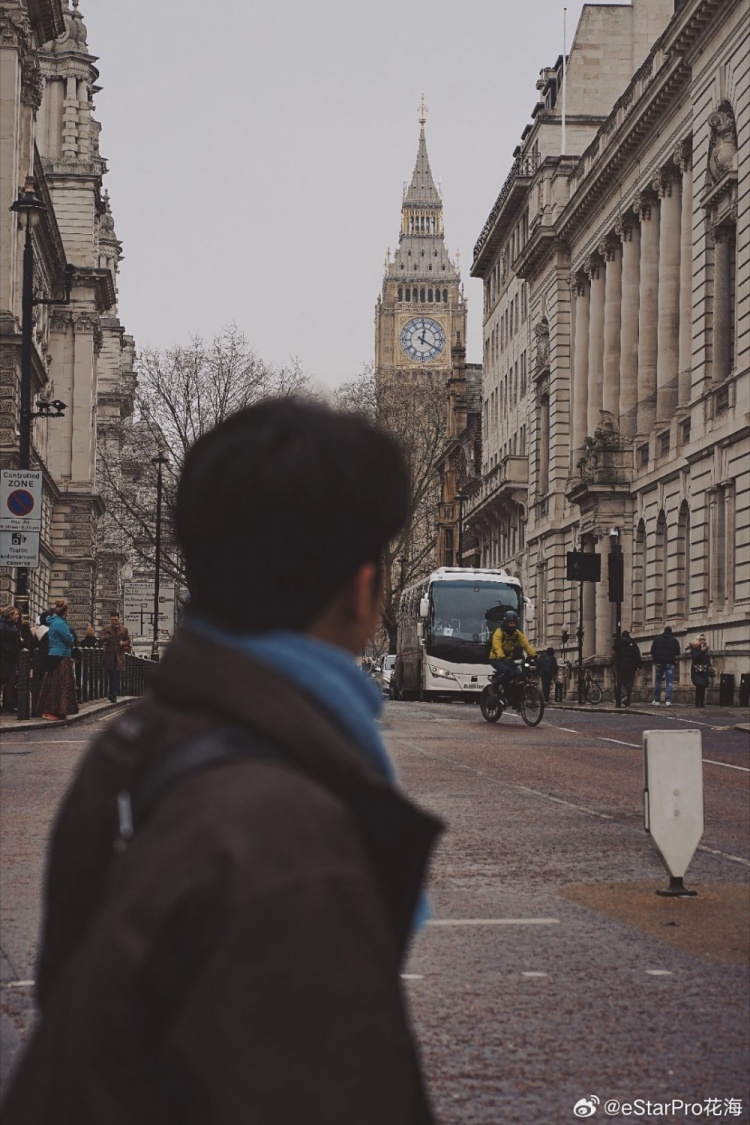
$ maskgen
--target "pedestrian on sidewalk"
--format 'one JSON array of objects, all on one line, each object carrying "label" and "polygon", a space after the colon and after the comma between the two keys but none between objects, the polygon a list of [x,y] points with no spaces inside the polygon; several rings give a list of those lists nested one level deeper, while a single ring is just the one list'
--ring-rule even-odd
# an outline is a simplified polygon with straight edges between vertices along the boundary
[{"label": "pedestrian on sidewalk", "polygon": [[617,682],[619,686],[619,700],[624,707],[630,706],[636,673],[642,668],[642,658],[638,644],[633,640],[628,630],[623,630],[619,643],[616,640],[612,653],[612,660],[615,670]]},{"label": "pedestrian on sidewalk", "polygon": [[76,636],[67,621],[69,607],[66,599],[60,598],[55,601],[54,612],[47,617],[49,648],[45,663],[45,673],[37,703],[37,712],[42,718],[52,720],[65,719],[68,714],[77,714],[79,709],[78,705],[73,657],[73,649],[76,643]]},{"label": "pedestrian on sidewalk", "polygon": [[45,611],[38,616],[36,622],[31,628],[32,639],[31,654],[31,715],[39,715],[38,700],[47,667],[47,660],[49,653],[49,631],[47,622],[51,612]]},{"label": "pedestrian on sidewalk", "polygon": [[149,694],[112,722],[89,749],[58,816],[49,856],[42,951],[36,974],[40,1020],[9,1088],[2,1125],[32,1125],[44,1121],[130,1125],[326,1122],[331,1125],[426,1125],[433,1123],[408,1022],[400,972],[412,929],[426,913],[420,889],[439,823],[401,796],[377,724],[383,695],[370,677],[361,676],[358,658],[380,621],[383,592],[382,553],[403,525],[409,512],[409,475],[396,441],[359,418],[301,400],[279,398],[237,412],[192,445],[185,460],[176,498],[176,533],[189,577],[190,607],[149,682]]},{"label": "pedestrian on sidewalk", "polygon": [[21,625],[21,613],[15,605],[9,604],[0,611],[0,695],[2,699],[2,712],[16,712],[16,689],[19,659],[22,646]]},{"label": "pedestrian on sidewalk", "polygon": [[712,666],[709,648],[705,637],[702,633],[698,638],[691,643],[688,650],[691,657],[691,679],[695,689],[695,705],[699,708],[705,707],[705,693],[712,674]]},{"label": "pedestrian on sidewalk", "polygon": [[540,654],[537,660],[537,668],[539,672],[541,681],[544,700],[549,702],[550,689],[552,682],[556,680],[559,672],[559,666],[556,659],[554,647],[549,647]]},{"label": "pedestrian on sidewalk", "polygon": [[108,697],[110,702],[115,703],[120,693],[121,674],[125,669],[125,655],[131,651],[131,642],[127,628],[121,622],[119,611],[113,610],[110,615],[110,624],[103,629],[100,634],[100,639],[103,645],[103,666],[108,675],[109,693]]},{"label": "pedestrian on sidewalk", "polygon": [[671,706],[674,673],[676,660],[680,653],[679,643],[673,634],[670,626],[665,626],[663,633],[655,638],[651,646],[651,654],[655,667],[654,690],[652,704],[660,705],[661,686],[663,680],[665,684],[665,706]]}]

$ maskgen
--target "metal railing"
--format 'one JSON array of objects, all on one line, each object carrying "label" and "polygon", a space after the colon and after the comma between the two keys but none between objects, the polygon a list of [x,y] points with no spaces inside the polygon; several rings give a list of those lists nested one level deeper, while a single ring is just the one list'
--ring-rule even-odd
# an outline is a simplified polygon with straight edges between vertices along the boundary
[{"label": "metal railing", "polygon": [[[107,697],[108,693],[108,677],[104,668],[103,651],[94,647],[81,649],[82,657],[77,667],[77,677],[81,703],[88,702]],[[120,695],[124,697],[141,695],[145,691],[151,669],[156,665],[148,658],[125,654],[125,668],[120,677]]]}]

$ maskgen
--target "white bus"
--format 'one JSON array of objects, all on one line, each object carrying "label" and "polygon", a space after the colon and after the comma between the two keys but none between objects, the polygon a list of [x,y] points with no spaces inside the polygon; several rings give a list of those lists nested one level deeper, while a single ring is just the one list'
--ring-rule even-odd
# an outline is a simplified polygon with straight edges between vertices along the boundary
[{"label": "white bus", "polygon": [[524,596],[520,580],[500,569],[447,568],[443,567],[404,590],[399,603],[396,664],[391,680],[390,694],[393,699],[477,698],[493,673],[488,661],[488,641],[506,611],[512,609],[518,614],[522,629],[524,618],[530,618],[530,604]]}]

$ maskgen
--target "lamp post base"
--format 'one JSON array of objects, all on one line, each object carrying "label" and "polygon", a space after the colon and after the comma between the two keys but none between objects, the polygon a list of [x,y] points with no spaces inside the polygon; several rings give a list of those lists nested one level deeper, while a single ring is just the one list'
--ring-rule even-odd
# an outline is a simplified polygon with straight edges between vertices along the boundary
[{"label": "lamp post base", "polygon": [[697,892],[686,889],[684,885],[682,877],[671,876],[668,889],[657,890],[655,893],[660,896],[667,897],[697,897]]}]

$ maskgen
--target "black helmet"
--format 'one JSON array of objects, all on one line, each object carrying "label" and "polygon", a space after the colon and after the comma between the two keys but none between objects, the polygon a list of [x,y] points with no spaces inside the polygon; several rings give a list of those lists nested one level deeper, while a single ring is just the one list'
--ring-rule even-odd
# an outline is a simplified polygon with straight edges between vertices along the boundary
[{"label": "black helmet", "polygon": [[519,619],[517,613],[514,611],[508,611],[505,615],[502,623],[506,626],[518,627]]}]

